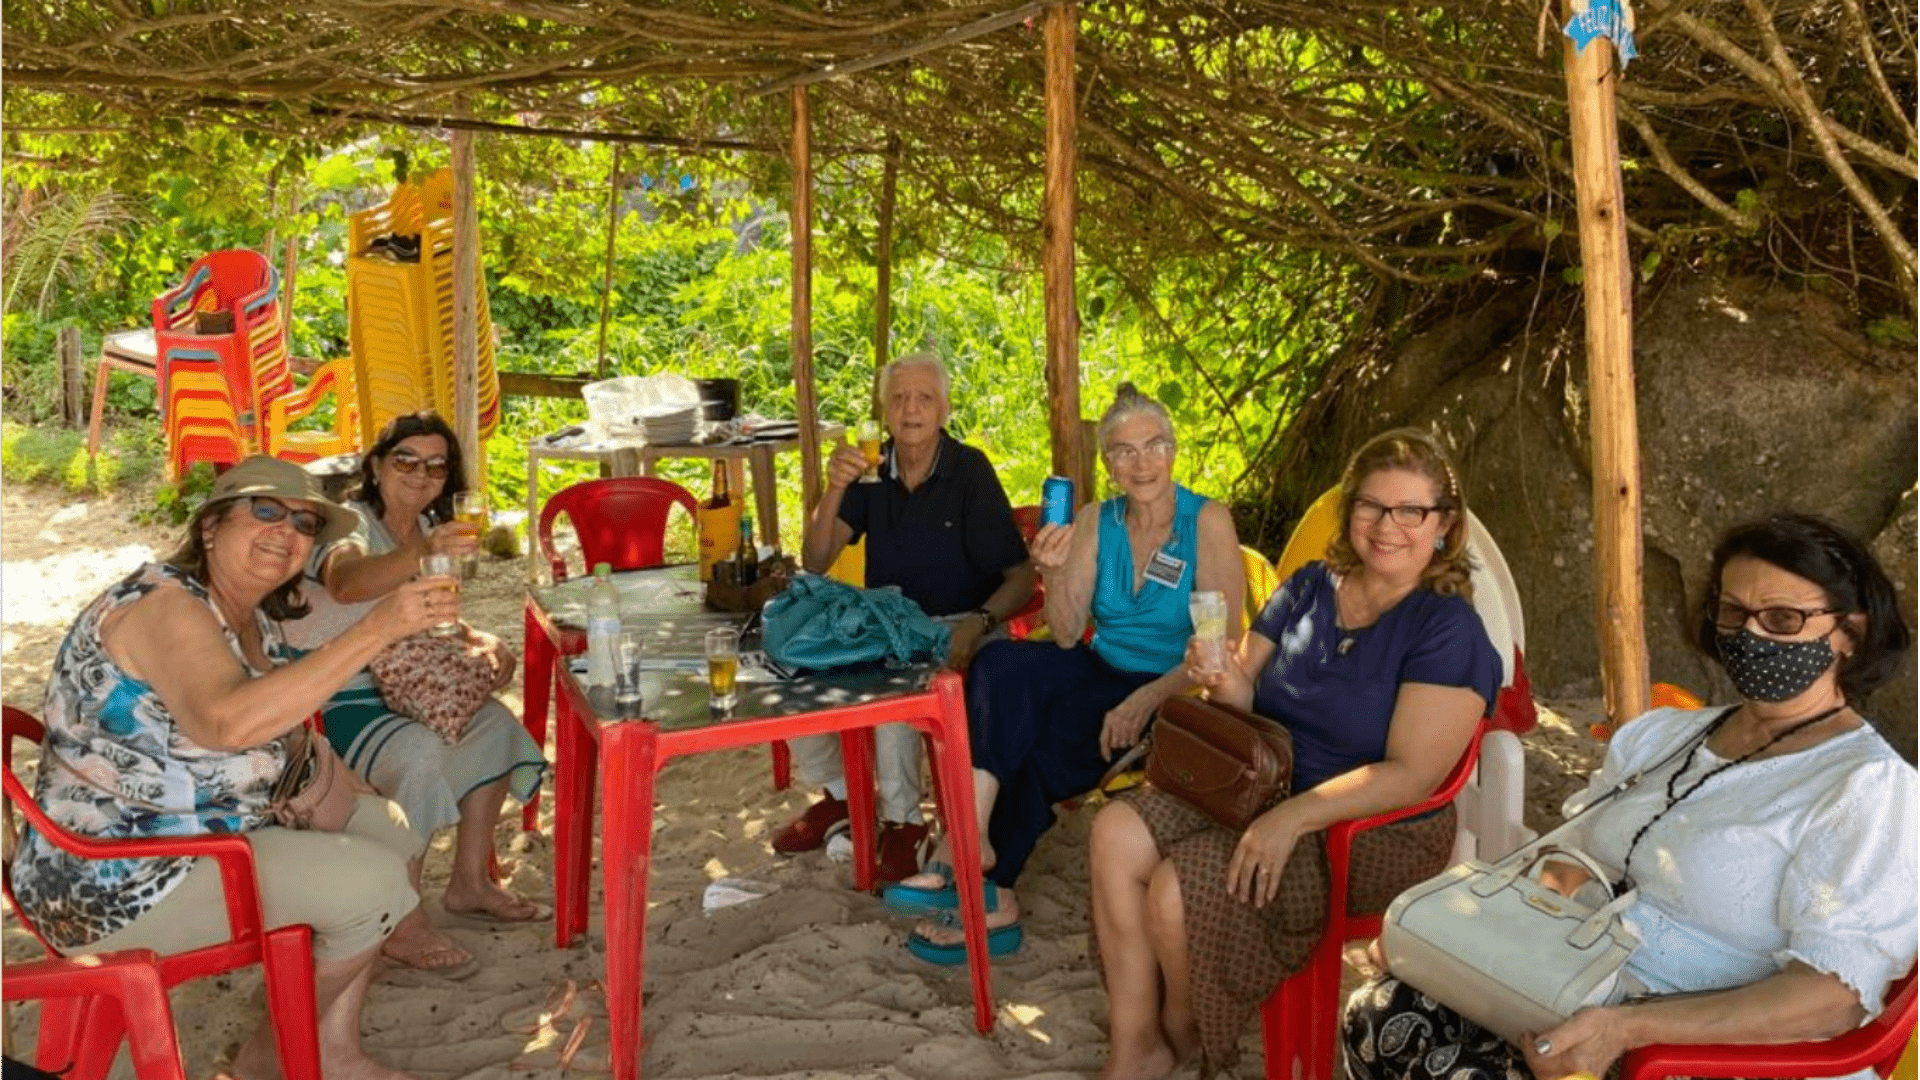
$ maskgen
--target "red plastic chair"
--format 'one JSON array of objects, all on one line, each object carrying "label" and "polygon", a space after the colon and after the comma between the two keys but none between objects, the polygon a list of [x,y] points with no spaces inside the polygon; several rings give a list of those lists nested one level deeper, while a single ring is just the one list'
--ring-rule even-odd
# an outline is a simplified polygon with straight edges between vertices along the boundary
[{"label": "red plastic chair", "polygon": [[1867,1024],[1831,1039],[1797,1043],[1765,1045],[1718,1044],[1645,1046],[1630,1052],[1623,1061],[1620,1080],[1664,1080],[1671,1077],[1797,1078],[1848,1075],[1869,1067],[1880,1077],[1890,1076],[1914,1031],[1916,1019],[1915,973],[1911,971],[1890,985],[1882,1012]]},{"label": "red plastic chair", "polygon": [[[699,503],[689,491],[671,481],[645,476],[590,480],[570,486],[552,495],[542,508],[535,534],[540,551],[549,564],[555,584],[568,579],[566,560],[557,552],[552,533],[557,518],[565,513],[578,538],[586,574],[598,563],[607,562],[616,572],[662,565],[667,524],[673,506],[679,505],[693,518]],[[524,617],[523,725],[537,746],[545,747],[555,665],[584,649],[584,638],[573,634],[555,650],[540,627],[529,598]],[[523,807],[523,832],[536,830],[540,795],[537,791]],[[791,772],[784,743],[775,750],[776,779]]]},{"label": "red plastic chair", "polygon": [[[303,925],[266,929],[250,842],[240,835],[98,841],[60,828],[45,813],[13,770],[13,743],[18,738],[43,743],[45,728],[32,714],[7,705],[0,712],[4,738],[0,738],[0,776],[6,798],[4,828],[10,841],[18,825],[11,812],[18,810],[36,833],[62,850],[84,858],[206,857],[215,860],[221,872],[231,937],[226,941],[187,952],[160,956],[156,962],[163,987],[260,963],[264,969],[268,1003],[284,1076],[289,1080],[321,1080],[310,927]],[[47,999],[42,1007],[36,1058],[43,1069],[72,1067],[71,1080],[104,1078],[129,1021],[139,1021],[98,996]],[[11,888],[11,863],[0,868],[0,882],[10,906],[53,956],[60,955],[25,915]],[[6,983],[11,990],[13,975],[9,968]]]},{"label": "red plastic chair", "polygon": [[[1028,602],[1018,611],[1008,617],[1006,624],[1010,636],[1017,640],[1025,640],[1045,624],[1044,609],[1045,596],[1043,583],[1036,581],[1034,590]],[[1042,508],[1038,505],[1026,505],[1012,508],[1014,519],[1023,540],[1029,543],[1041,524]]]},{"label": "red plastic chair", "polygon": [[1473,773],[1486,723],[1478,724],[1460,760],[1432,794],[1416,804],[1383,814],[1338,822],[1326,828],[1325,844],[1331,872],[1327,924],[1305,966],[1281,983],[1262,1006],[1262,1032],[1267,1080],[1330,1080],[1335,1074],[1341,1001],[1340,988],[1346,941],[1379,935],[1382,918],[1379,914],[1357,916],[1346,913],[1351,847],[1357,833],[1432,811],[1451,802]]},{"label": "red plastic chair", "polygon": [[542,509],[537,530],[538,543],[551,568],[556,583],[567,579],[565,562],[555,549],[551,532],[557,516],[566,513],[578,537],[587,574],[596,563],[607,562],[617,571],[657,566],[663,562],[666,525],[672,505],[679,504],[693,517],[699,504],[689,491],[670,481],[644,476],[593,480],[573,485],[553,495]]},{"label": "red plastic chair", "polygon": [[[84,957],[57,957],[6,966],[0,981],[0,997],[8,1001],[77,999],[74,1008],[102,1017],[101,1030],[82,1047],[92,1056],[98,1053],[109,1065],[120,1039],[105,1039],[104,1031],[112,1024],[125,1033],[137,1080],[186,1080],[170,1006],[158,965],[158,955],[149,950],[130,950]],[[40,1065],[49,1072],[66,1073],[63,1061],[49,1068],[47,1054],[39,1055]],[[76,1067],[71,1076],[87,1075]]]}]

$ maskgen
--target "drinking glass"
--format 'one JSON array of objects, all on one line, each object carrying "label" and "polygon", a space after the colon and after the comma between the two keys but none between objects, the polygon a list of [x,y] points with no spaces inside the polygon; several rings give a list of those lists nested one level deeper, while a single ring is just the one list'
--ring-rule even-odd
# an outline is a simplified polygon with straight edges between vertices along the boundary
[{"label": "drinking glass", "polygon": [[625,630],[616,637],[615,658],[615,685],[614,690],[616,715],[623,719],[636,719],[642,715],[642,631]]},{"label": "drinking glass", "polygon": [[1198,654],[1203,672],[1215,672],[1222,670],[1225,662],[1225,633],[1228,608],[1224,594],[1218,591],[1197,590],[1191,593],[1189,603],[1190,616],[1194,629],[1194,636],[1199,645]]},{"label": "drinking glass", "polygon": [[[484,542],[486,530],[490,523],[490,513],[485,493],[476,491],[463,491],[454,496],[454,518],[457,523],[467,527],[472,531],[477,542]],[[473,580],[477,575],[478,559],[477,553],[462,557],[461,576],[464,580]]]},{"label": "drinking glass", "polygon": [[876,483],[880,481],[879,468],[882,458],[882,429],[878,422],[869,417],[860,421],[856,430],[858,446],[867,464],[867,469],[858,480],[862,483]]},{"label": "drinking glass", "polygon": [[711,706],[716,709],[729,709],[736,703],[736,682],[739,660],[737,628],[722,627],[707,631],[705,642]]},{"label": "drinking glass", "polygon": [[[433,552],[421,557],[419,565],[420,575],[424,578],[445,578],[449,583],[444,587],[457,597],[459,589],[454,557],[447,553]],[[457,614],[430,627],[430,633],[436,636],[452,636],[460,630]]]}]

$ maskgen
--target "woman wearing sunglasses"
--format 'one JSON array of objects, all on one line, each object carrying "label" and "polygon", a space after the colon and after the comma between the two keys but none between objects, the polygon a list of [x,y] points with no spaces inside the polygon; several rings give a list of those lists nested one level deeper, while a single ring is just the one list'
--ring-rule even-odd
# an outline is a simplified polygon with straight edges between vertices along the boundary
[{"label": "woman wearing sunglasses", "polygon": [[[541,752],[506,706],[494,698],[481,707],[452,745],[425,725],[389,709],[365,671],[332,697],[326,707],[326,736],[353,770],[403,807],[412,826],[426,838],[449,825],[456,829],[453,863],[441,905],[450,914],[488,922],[520,922],[548,917],[549,909],[504,890],[492,878],[493,835],[508,793],[525,801],[537,787],[546,764]],[[301,648],[318,648],[345,632],[375,604],[416,576],[422,555],[435,551],[461,557],[475,553],[480,538],[453,520],[453,497],[467,487],[461,449],[448,424],[431,411],[395,417],[361,461],[359,489],[347,506],[357,516],[357,529],[334,543],[317,547],[310,559],[306,595],[313,613],[288,626],[289,641]],[[389,961],[454,977],[474,971],[473,957],[422,919],[403,928],[385,946]]]},{"label": "woman wearing sunglasses", "polygon": [[1623,916],[1642,941],[1624,971],[1648,997],[1584,1011],[1513,1046],[1390,976],[1356,990],[1343,1028],[1350,1074],[1361,1079],[1603,1076],[1625,1052],[1648,1044],[1775,1043],[1822,1039],[1849,1031],[1880,1011],[1887,984],[1913,967],[1916,951],[1917,773],[1866,723],[1860,711],[1870,693],[1894,677],[1910,638],[1888,577],[1863,545],[1824,519],[1785,513],[1731,529],[1714,550],[1705,598],[1691,630],[1695,644],[1720,664],[1741,700],[1733,707],[1655,710],[1621,727],[1587,789],[1567,803],[1584,805],[1634,771],[1647,770],[1639,784],[1585,816],[1570,839],[1613,878],[1600,883],[1572,864],[1550,863],[1542,880],[1569,896],[1585,884],[1594,899],[1629,882],[1640,891]]},{"label": "woman wearing sunglasses", "polygon": [[[35,797],[57,823],[81,835],[110,839],[242,833],[251,841],[266,924],[312,926],[322,1070],[328,1076],[402,1080],[402,1075],[366,1057],[360,1041],[360,1008],[383,941],[420,903],[405,866],[424,846],[387,799],[362,793],[338,833],[279,827],[271,810],[276,783],[306,732],[302,724],[382,648],[447,616],[452,604],[443,582],[421,581],[398,587],[328,649],[297,659],[281,638],[280,620],[301,615],[300,574],[312,549],[349,533],[355,519],[296,464],[256,456],[220,475],[177,553],[126,578],[88,606],[72,626],[54,661],[44,711],[47,730]],[[70,857],[29,829],[12,861],[12,890],[28,920],[64,954],[90,954],[142,947],[173,954],[218,943],[230,936],[220,871],[209,859],[90,860]],[[270,1023],[263,1023],[236,1053],[231,1072],[245,1080],[279,1075]]]}]

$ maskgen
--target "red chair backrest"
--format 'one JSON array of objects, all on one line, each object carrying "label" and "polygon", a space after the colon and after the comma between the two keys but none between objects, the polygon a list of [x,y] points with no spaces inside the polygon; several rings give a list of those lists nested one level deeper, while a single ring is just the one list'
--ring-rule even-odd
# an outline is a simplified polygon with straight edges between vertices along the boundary
[{"label": "red chair backrest", "polygon": [[698,505],[693,495],[676,483],[652,477],[624,477],[588,481],[570,486],[551,497],[541,511],[536,534],[541,551],[550,564],[555,582],[566,580],[567,570],[552,541],[552,527],[559,514],[566,514],[578,537],[587,574],[596,563],[607,562],[616,572],[660,565],[664,559],[664,540],[669,512],[676,503],[693,516]]},{"label": "red chair backrest", "polygon": [[1030,542],[1042,523],[1042,507],[1036,504],[1012,507],[1014,521],[1020,532],[1023,540]]},{"label": "red chair backrest", "polygon": [[0,775],[0,784],[4,785],[5,803],[0,808],[0,832],[3,836],[4,853],[0,855],[0,885],[9,906],[20,917],[22,922],[47,948],[49,954],[57,954],[23,912],[13,893],[11,885],[11,864],[22,826],[15,816],[14,809],[17,805],[35,828],[40,829],[44,814],[14,770],[13,755],[15,739],[24,739],[38,746],[44,744],[45,728],[37,718],[21,709],[7,704],[0,712],[0,764],[5,766]]}]

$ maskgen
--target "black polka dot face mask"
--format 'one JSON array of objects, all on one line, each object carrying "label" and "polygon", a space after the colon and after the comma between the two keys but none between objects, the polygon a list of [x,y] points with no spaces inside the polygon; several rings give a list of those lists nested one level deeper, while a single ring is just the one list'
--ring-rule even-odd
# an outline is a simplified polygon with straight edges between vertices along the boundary
[{"label": "black polka dot face mask", "polygon": [[1718,640],[1720,659],[1726,673],[1744,699],[1766,702],[1786,701],[1810,688],[1833,663],[1834,655],[1825,636],[1808,640],[1782,641],[1762,637],[1743,627],[1735,633],[1721,636]]}]

